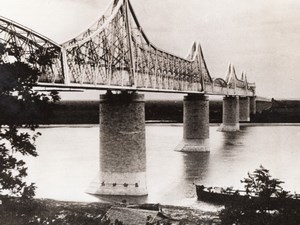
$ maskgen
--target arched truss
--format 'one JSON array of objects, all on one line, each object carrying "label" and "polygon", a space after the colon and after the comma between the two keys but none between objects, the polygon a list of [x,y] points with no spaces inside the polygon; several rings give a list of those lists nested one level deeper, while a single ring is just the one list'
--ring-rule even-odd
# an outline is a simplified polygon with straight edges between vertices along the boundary
[{"label": "arched truss", "polygon": [[226,82],[229,88],[234,88],[234,89],[238,88],[243,89],[248,89],[248,83],[246,75],[245,76],[243,72],[240,79],[238,78],[236,74],[234,66],[230,64],[228,70],[227,74],[225,78],[225,82]]},{"label": "arched truss", "polygon": [[203,83],[211,83],[212,81],[204,60],[200,45],[194,44],[188,59],[181,58],[160,49],[150,42],[139,23],[129,1],[125,0],[114,1],[114,2],[97,22],[85,32],[73,39],[63,44],[66,56],[68,68],[68,76],[71,83],[118,86],[154,89],[165,89],[185,91],[203,91]]},{"label": "arched truss", "polygon": [[[37,68],[41,71],[42,76],[40,77],[39,81],[43,82],[56,83],[64,83],[63,74],[61,60],[61,46],[57,44],[49,39],[37,33],[32,30],[12,21],[2,17],[0,17],[0,43],[18,55],[19,60],[26,62]],[[10,62],[10,56],[11,55],[7,54],[4,56],[4,60]]]},{"label": "arched truss", "polygon": [[[192,92],[219,94],[248,94],[249,90],[253,94],[253,89],[248,87],[247,82],[239,80],[233,73],[225,79],[227,88],[236,90],[232,92],[224,92],[224,83],[221,78],[213,79],[210,75],[204,59],[200,43],[194,43],[187,58],[178,57],[160,49],[150,42],[139,23],[129,0],[113,0],[99,20],[88,29],[76,37],[60,45],[25,27],[9,20],[0,17],[0,42],[10,46],[15,45],[23,51],[22,59],[39,68],[43,74],[39,80],[39,85],[44,86],[73,87],[103,89],[121,89],[153,91]],[[32,61],[33,57],[51,59],[42,65]]]},{"label": "arched truss", "polygon": [[213,85],[219,87],[225,87],[226,89],[227,85],[227,84],[225,80],[221,78],[217,78],[213,80]]}]

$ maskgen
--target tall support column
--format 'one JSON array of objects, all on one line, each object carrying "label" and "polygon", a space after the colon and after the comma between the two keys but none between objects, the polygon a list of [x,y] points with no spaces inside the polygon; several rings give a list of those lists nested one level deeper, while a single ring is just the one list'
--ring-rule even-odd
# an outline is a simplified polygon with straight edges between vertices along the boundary
[{"label": "tall support column", "polygon": [[252,97],[250,97],[250,113],[251,115],[255,115],[256,113],[256,97],[254,96]]},{"label": "tall support column", "polygon": [[104,95],[100,95],[100,171],[99,180],[91,185],[89,193],[104,195],[121,195],[138,196],[147,195],[146,176],[146,158],[145,135],[145,120],[144,99],[144,95],[138,94],[129,94],[127,93],[115,94],[108,93]]},{"label": "tall support column", "polygon": [[221,125],[218,130],[221,131],[238,131],[239,129],[239,98],[234,96],[227,96],[223,98],[223,114],[222,118],[223,123]]},{"label": "tall support column", "polygon": [[183,139],[181,143],[176,147],[176,150],[186,152],[198,152],[209,151],[209,104],[208,97],[203,95],[190,95],[185,96],[183,104],[184,109],[183,122]]},{"label": "tall support column", "polygon": [[239,121],[245,122],[249,122],[250,120],[250,98],[248,97],[240,97],[239,100]]}]

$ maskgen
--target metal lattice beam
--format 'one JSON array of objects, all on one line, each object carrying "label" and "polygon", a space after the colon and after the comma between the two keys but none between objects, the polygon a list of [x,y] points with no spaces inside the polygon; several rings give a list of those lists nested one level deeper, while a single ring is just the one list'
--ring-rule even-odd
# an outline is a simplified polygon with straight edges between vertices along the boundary
[{"label": "metal lattice beam", "polygon": [[212,78],[207,67],[200,44],[194,43],[187,58],[179,57],[160,49],[150,42],[139,23],[129,0],[118,0],[111,3],[101,17],[88,29],[76,37],[60,45],[27,28],[4,18],[0,18],[0,41],[9,45],[13,43],[23,51],[21,59],[29,61],[35,55],[46,55],[51,58],[51,63],[42,66],[35,64],[43,74],[39,81],[40,86],[79,87],[83,88],[156,91],[217,94],[226,95],[255,95],[255,84],[248,84],[246,76],[238,80],[233,66],[229,67],[228,73],[224,80],[220,78]]},{"label": "metal lattice beam", "polygon": [[[0,43],[6,47],[18,53],[19,60],[26,62],[30,64],[34,67],[39,69],[42,75],[38,81],[44,82],[55,83],[63,83],[63,74],[61,60],[61,46],[57,44],[51,40],[37,33],[32,30],[21,25],[15,22],[2,17],[0,17]],[[4,61],[10,61],[10,55],[8,54],[4,56]]]}]

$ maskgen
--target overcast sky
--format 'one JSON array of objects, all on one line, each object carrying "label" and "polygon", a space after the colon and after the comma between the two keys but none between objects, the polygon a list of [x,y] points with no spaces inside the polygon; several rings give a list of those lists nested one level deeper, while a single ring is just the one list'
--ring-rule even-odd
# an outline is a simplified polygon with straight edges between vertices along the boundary
[{"label": "overcast sky", "polygon": [[[185,57],[193,41],[200,41],[209,70],[213,77],[224,77],[229,62],[235,65],[238,75],[245,71],[250,82],[254,81],[257,86],[257,94],[261,96],[280,98],[300,98],[300,0],[294,0],[196,0],[130,0],[139,20],[150,40],[158,47],[181,56]],[[109,1],[108,0],[1,0],[0,15],[16,21],[48,37],[59,43],[63,42],[75,36],[99,18]]]}]

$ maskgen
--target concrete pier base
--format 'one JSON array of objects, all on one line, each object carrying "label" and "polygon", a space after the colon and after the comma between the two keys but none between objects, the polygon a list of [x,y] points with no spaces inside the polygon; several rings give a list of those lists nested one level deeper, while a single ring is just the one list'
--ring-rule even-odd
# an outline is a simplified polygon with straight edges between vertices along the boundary
[{"label": "concrete pier base", "polygon": [[127,173],[105,172],[100,171],[98,177],[93,181],[91,183],[87,191],[85,192],[92,194],[100,195],[123,196],[147,196],[146,177],[146,172],[135,172]]},{"label": "concrete pier base", "polygon": [[89,193],[103,195],[117,195],[140,196],[147,195],[146,174],[146,158],[145,135],[145,122],[144,95],[123,93],[119,94],[113,94],[109,93],[100,96],[100,168],[99,175],[96,180],[92,182],[87,192]]},{"label": "concrete pier base", "polygon": [[242,122],[250,122],[250,98],[248,97],[240,97],[239,100],[239,121]]},{"label": "concrete pier base", "polygon": [[209,144],[209,139],[203,139],[205,140],[197,139],[183,139],[181,143],[177,145],[175,149],[176,151],[187,152],[208,152],[210,151]]},{"label": "concrete pier base", "polygon": [[220,126],[218,130],[221,131],[228,132],[226,131],[231,132],[237,131],[240,129],[239,122],[239,98],[234,96],[227,96],[223,98],[223,112],[222,119],[223,123]]},{"label": "concrete pier base", "polygon": [[184,97],[183,108],[184,106],[183,125],[183,139],[181,143],[177,146],[175,150],[185,152],[206,152],[210,151],[209,146],[209,104],[208,97],[201,95],[188,95]]}]

